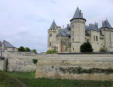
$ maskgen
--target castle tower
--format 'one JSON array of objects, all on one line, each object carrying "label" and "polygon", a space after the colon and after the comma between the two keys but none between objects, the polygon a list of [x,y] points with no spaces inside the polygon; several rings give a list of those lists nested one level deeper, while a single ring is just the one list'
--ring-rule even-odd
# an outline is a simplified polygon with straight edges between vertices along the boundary
[{"label": "castle tower", "polygon": [[86,19],[83,18],[83,14],[80,9],[79,11],[79,8],[77,8],[75,13],[72,19],[70,20],[71,24],[71,50],[72,52],[76,52],[76,53],[80,52],[80,47],[85,41],[85,25]]},{"label": "castle tower", "polygon": [[49,30],[48,31],[48,50],[56,50],[57,52],[58,48],[57,43],[57,39],[56,34],[57,36],[58,31],[60,28],[60,27],[56,25],[55,21],[53,21],[51,26]]},{"label": "castle tower", "polygon": [[101,30],[104,36],[104,47],[108,50],[106,51],[113,52],[113,29],[108,20],[106,18],[106,20],[102,22],[102,26]]}]

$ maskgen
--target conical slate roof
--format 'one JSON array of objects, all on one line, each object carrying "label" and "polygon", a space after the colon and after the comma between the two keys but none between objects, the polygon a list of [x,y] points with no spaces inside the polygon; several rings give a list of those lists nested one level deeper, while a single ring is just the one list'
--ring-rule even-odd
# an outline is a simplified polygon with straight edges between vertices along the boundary
[{"label": "conical slate roof", "polygon": [[4,40],[3,43],[4,47],[9,48],[16,48],[14,46],[7,41]]},{"label": "conical slate roof", "polygon": [[83,18],[83,14],[79,8],[77,8],[73,17],[73,19],[76,18]]},{"label": "conical slate roof", "polygon": [[56,24],[54,20],[51,25],[50,29],[56,29],[54,28],[58,26]]},{"label": "conical slate roof", "polygon": [[102,27],[103,27],[106,28],[104,27],[108,28],[112,28],[112,27],[107,19],[106,20],[102,22]]}]

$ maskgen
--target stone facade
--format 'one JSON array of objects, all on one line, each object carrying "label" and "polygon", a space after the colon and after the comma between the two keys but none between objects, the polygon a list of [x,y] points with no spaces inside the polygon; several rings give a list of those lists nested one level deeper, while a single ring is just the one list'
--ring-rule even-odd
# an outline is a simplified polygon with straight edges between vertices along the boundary
[{"label": "stone facade", "polygon": [[1,57],[0,58],[0,70],[3,71],[5,70],[5,59]]},{"label": "stone facade", "polygon": [[5,57],[8,61],[7,67],[7,71],[12,72],[31,72],[36,70],[36,63],[35,65],[33,61],[34,59],[38,61],[38,59],[37,54],[26,52],[6,52],[5,55]]},{"label": "stone facade", "polygon": [[85,42],[89,41],[91,44],[93,48],[94,52],[99,52],[101,48],[103,48],[107,50],[109,52],[113,52],[113,29],[107,19],[106,20],[102,22],[102,27],[99,28],[98,25],[98,23],[86,25],[86,20],[83,16],[83,13],[79,9],[78,7],[74,15],[74,16],[70,21],[71,23],[67,25],[67,27],[63,29],[60,27],[56,25],[55,21],[54,20],[49,30],[48,31],[48,50],[55,50],[59,52],[60,53],[64,52],[65,54],[66,52],[79,53],[80,51],[80,46]]},{"label": "stone facade", "polygon": [[38,56],[38,60],[36,72],[36,78],[46,78],[69,79],[86,80],[113,80],[113,54],[54,54],[52,55],[40,55]]}]

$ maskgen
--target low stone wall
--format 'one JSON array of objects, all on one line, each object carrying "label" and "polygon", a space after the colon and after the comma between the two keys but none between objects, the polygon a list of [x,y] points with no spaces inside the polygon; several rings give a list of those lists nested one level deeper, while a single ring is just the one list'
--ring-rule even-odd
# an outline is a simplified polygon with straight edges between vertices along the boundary
[{"label": "low stone wall", "polygon": [[36,78],[52,78],[69,79],[86,80],[113,80],[113,54],[55,54],[53,55],[40,55],[38,56],[38,60],[36,72]]},{"label": "low stone wall", "polygon": [[0,59],[0,70],[3,71],[5,70],[5,59]]},{"label": "low stone wall", "polygon": [[29,72],[37,70],[36,69],[36,64],[34,64],[33,60],[36,59],[37,60],[38,59],[37,55],[33,53],[21,52],[7,52],[5,55],[5,56],[8,60],[7,69],[7,71],[12,72]]}]

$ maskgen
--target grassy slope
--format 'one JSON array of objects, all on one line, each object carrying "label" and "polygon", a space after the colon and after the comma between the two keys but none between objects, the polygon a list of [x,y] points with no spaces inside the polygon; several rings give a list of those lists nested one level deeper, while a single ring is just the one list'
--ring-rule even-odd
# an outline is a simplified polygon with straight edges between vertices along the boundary
[{"label": "grassy slope", "polygon": [[46,79],[34,79],[34,73],[8,73],[13,77],[15,77],[19,79],[24,83],[25,83],[27,87],[113,87],[113,82],[111,81],[87,81],[73,80],[60,80],[56,79],[58,80]]},{"label": "grassy slope", "polygon": [[3,72],[0,71],[0,87],[23,87],[23,84],[19,81],[13,77],[9,76],[7,73]]}]

